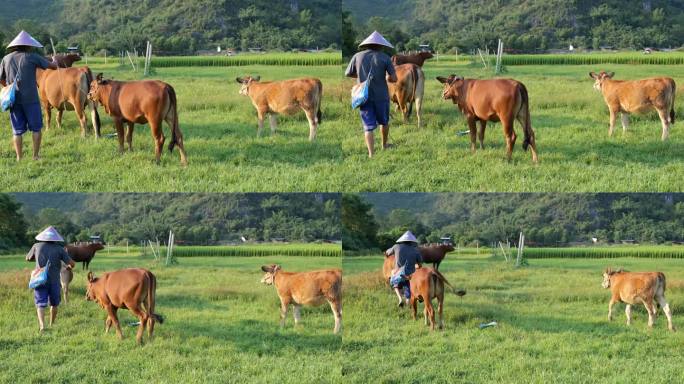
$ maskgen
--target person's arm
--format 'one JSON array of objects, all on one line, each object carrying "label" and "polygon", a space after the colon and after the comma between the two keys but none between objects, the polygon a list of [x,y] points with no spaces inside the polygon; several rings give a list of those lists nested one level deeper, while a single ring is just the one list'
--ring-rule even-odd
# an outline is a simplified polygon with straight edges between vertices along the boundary
[{"label": "person's arm", "polygon": [[0,83],[3,87],[7,86],[6,79],[5,64],[4,66],[5,61],[3,59],[1,63],[0,61]]},{"label": "person's arm", "polygon": [[418,268],[422,268],[422,265],[423,261],[422,256],[419,250],[417,250],[416,266],[417,264]]},{"label": "person's arm", "polygon": [[394,254],[394,247],[392,247],[390,248],[385,251],[385,255],[388,256],[390,256]]},{"label": "person's arm", "polygon": [[48,61],[45,57],[35,54],[32,54],[31,57],[33,63],[38,67],[45,69],[55,70],[58,69],[58,65],[56,60],[57,59],[53,57],[52,61]]},{"label": "person's arm", "polygon": [[358,76],[356,68],[356,56],[353,56],[348,65],[348,66],[345,71],[345,76],[348,77],[353,78],[357,78]]},{"label": "person's arm", "polygon": [[66,264],[67,264],[67,269],[70,269],[74,267],[75,265],[75,263],[71,258],[65,248],[62,248],[61,260]]},{"label": "person's arm", "polygon": [[34,261],[36,256],[35,253],[35,243],[31,248],[27,254],[25,259],[29,262]]},{"label": "person's arm", "polygon": [[386,72],[387,72],[386,80],[391,83],[396,83],[398,80],[394,66],[390,59],[387,62]]}]

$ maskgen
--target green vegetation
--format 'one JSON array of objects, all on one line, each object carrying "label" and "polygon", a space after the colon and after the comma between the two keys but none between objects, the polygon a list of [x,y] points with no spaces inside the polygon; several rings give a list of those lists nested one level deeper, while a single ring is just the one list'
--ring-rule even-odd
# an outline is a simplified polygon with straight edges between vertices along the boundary
[{"label": "green vegetation", "polygon": [[624,257],[645,258],[684,258],[684,247],[680,246],[616,246],[612,247],[582,247],[560,248],[535,248],[529,247],[524,249],[524,257],[530,259],[559,258],[585,258],[589,259],[606,258],[620,258]]},{"label": "green vegetation", "polygon": [[[663,53],[659,52],[650,54],[627,52],[619,53],[583,54],[560,54],[530,55],[504,55],[502,58],[503,65],[589,65],[622,64],[637,65],[641,64],[650,65],[679,65],[684,64],[684,53],[679,52],[673,53]],[[495,58],[491,58],[491,65],[495,64]],[[667,67],[663,70],[667,71]]]},{"label": "green vegetation", "polygon": [[222,56],[199,56],[177,57],[153,57],[151,65],[154,67],[189,67],[208,66],[221,67],[263,65],[292,66],[338,66],[342,64],[342,60],[340,51],[328,53],[288,53],[253,55],[241,55],[228,57]]},{"label": "green vegetation", "polygon": [[[96,303],[84,301],[86,272],[76,267],[69,303],[61,305],[57,324],[43,335],[39,335],[32,293],[27,287],[30,263],[23,262],[23,255],[0,258],[0,347],[7,357],[0,360],[0,382],[61,382],[116,383],[151,382],[255,383],[275,382],[290,383],[341,383],[340,360],[341,337],[333,335],[333,317],[328,305],[302,309],[302,324],[295,329],[291,314],[284,329],[279,328],[279,301],[274,287],[260,284],[260,265],[278,263],[287,271],[302,271],[325,268],[341,268],[341,259],[322,257],[179,258],[179,264],[169,267],[159,267],[149,259],[113,254],[98,253],[90,266],[96,275],[124,267],[147,267],[158,277],[156,311],[165,317],[165,323],[155,327],[155,340],[141,347],[135,345],[135,328],[128,325],[137,320],[128,310],[118,311],[125,338],[120,342],[113,333],[103,334],[105,313]],[[35,363],[40,355],[40,364]]]},{"label": "green vegetation", "polygon": [[263,244],[255,245],[251,244],[236,246],[176,246],[173,250],[173,255],[179,257],[255,257],[278,256],[295,256],[318,257],[341,257],[341,246],[338,244],[298,244]]},{"label": "green vegetation", "polygon": [[[200,67],[157,68],[153,77],[170,83],[177,92],[180,128],[183,133],[189,164],[187,168],[181,168],[178,153],[165,151],[159,166],[154,163],[154,151],[149,126],[136,126],[133,142],[134,151],[119,155],[116,139],[109,136],[96,141],[90,127],[87,138],[80,138],[76,114],[66,111],[64,128],[44,131],[42,160],[37,162],[28,159],[17,164],[10,144],[0,146],[0,167],[5,170],[0,177],[0,183],[6,191],[153,192],[311,192],[337,192],[343,183],[341,140],[351,129],[339,117],[347,107],[346,102],[348,90],[343,83],[338,66],[246,66],[218,68]],[[320,77],[323,83],[322,120],[314,143],[308,141],[308,124],[303,112],[291,117],[279,116],[277,135],[271,135],[267,120],[261,139],[256,136],[257,125],[256,112],[249,98],[238,94],[239,87],[234,78],[249,74],[260,74],[263,81],[311,76]],[[141,79],[142,75],[110,61],[108,65],[92,65],[92,70],[120,80]],[[7,114],[0,117],[0,142],[10,143],[12,135]],[[112,135],[115,131],[111,120],[100,107],[104,135]],[[169,128],[164,124],[165,135],[169,137]]]},{"label": "green vegetation", "polygon": [[503,39],[505,49],[532,52],[560,48],[567,49],[571,44],[581,49],[598,49],[602,47],[641,49],[645,47],[680,47],[684,42],[684,7],[682,3],[664,0],[611,0],[598,2],[585,0],[570,1],[558,0],[517,0],[505,1],[469,0],[454,2],[427,2],[412,0],[381,0],[370,4],[361,0],[343,0],[342,8],[350,12],[355,36],[359,42],[375,29],[381,32],[400,50],[416,50],[419,44],[428,43],[439,52],[458,50],[469,52],[478,48],[496,50],[498,39]]},{"label": "green vegetation", "polygon": [[54,37],[58,48],[64,49],[71,44],[78,44],[84,52],[92,53],[107,50],[113,54],[123,50],[145,52],[146,41],[151,41],[155,51],[165,54],[191,54],[199,50],[216,51],[217,46],[227,49],[238,49],[261,48],[269,50],[281,50],[338,47],[340,38],[339,16],[341,3],[321,0],[290,0],[286,1],[254,0],[164,0],[157,1],[63,0],[38,1],[33,0],[5,0],[0,18],[0,28],[4,35],[4,46],[20,29],[25,29],[46,45],[50,36]]},{"label": "green vegetation", "polygon": [[[358,131],[352,131],[343,137],[344,166],[341,172],[354,176],[353,182],[341,184],[344,191],[457,192],[461,191],[496,192],[602,192],[681,191],[684,174],[684,159],[681,155],[684,137],[678,133],[678,122],[674,125],[668,142],[660,141],[661,125],[656,113],[630,117],[630,127],[624,135],[618,126],[613,137],[608,137],[609,114],[602,96],[592,88],[593,82],[587,73],[600,70],[615,71],[615,79],[636,79],[657,76],[670,76],[678,83],[684,82],[684,66],[631,65],[509,66],[502,76],[522,81],[529,91],[532,125],[536,133],[540,164],[532,165],[530,153],[521,151],[521,138],[516,145],[511,163],[505,161],[505,145],[500,123],[489,123],[485,137],[485,149],[471,153],[469,136],[456,134],[467,130],[466,120],[451,101],[441,100],[442,86],[434,77],[454,74],[472,78],[493,78],[492,70],[483,70],[481,66],[432,60],[425,63],[426,86],[423,107],[423,129],[417,130],[414,115],[407,124],[402,122],[399,114],[392,108],[390,140],[396,147],[379,153],[370,161],[365,150],[358,111],[346,110],[341,117],[346,127],[359,127]],[[677,96],[676,116],[684,116],[684,108],[680,107],[681,96]],[[515,130],[522,138],[522,130],[516,122]],[[345,87],[350,88],[353,81],[348,80]]]},{"label": "green vegetation", "polygon": [[[523,383],[623,383],[669,383],[681,379],[681,358],[676,354],[684,340],[682,332],[671,333],[667,329],[665,317],[661,311],[652,331],[647,328],[647,313],[642,306],[634,306],[632,327],[625,326],[624,305],[616,304],[614,322],[607,321],[608,291],[601,288],[601,272],[606,266],[623,267],[632,271],[663,271],[667,277],[666,297],[672,307],[675,326],[684,325],[684,267],[680,260],[652,260],[628,258],[605,260],[566,259],[531,260],[529,267],[514,269],[499,259],[464,255],[459,257],[449,254],[439,269],[457,289],[465,288],[468,292],[463,298],[448,293],[444,308],[445,330],[432,332],[420,320],[412,321],[409,310],[396,308],[396,299],[381,279],[382,256],[345,258],[343,262],[345,290],[345,331],[343,337],[342,374],[346,381],[352,383],[392,383],[396,382],[447,383],[459,382],[476,383],[510,382]],[[496,320],[499,326],[481,329],[477,326]],[[648,374],[644,375],[643,366],[649,366]],[[422,315],[423,306],[419,303],[418,314]]]}]

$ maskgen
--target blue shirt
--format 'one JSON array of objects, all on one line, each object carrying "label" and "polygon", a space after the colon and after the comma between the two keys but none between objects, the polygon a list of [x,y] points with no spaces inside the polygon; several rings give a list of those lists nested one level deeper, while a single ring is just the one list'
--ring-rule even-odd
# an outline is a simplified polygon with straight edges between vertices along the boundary
[{"label": "blue shirt", "polygon": [[40,102],[37,85],[36,72],[37,68],[47,69],[50,64],[45,58],[35,53],[15,51],[5,56],[0,63],[0,80],[5,81],[8,85],[16,80],[18,75],[19,78],[15,104],[19,104],[26,105]]},{"label": "blue shirt", "polygon": [[381,51],[373,50],[368,49],[357,53],[353,56],[345,72],[345,76],[356,76],[359,83],[367,80],[369,76],[372,76],[369,86],[369,100],[374,101],[389,101],[389,92],[386,80],[386,74],[392,76],[396,75],[394,67],[389,56]]},{"label": "blue shirt", "polygon": [[38,242],[32,246],[26,257],[26,260],[31,260],[35,259],[38,267],[45,267],[49,259],[50,265],[48,271],[48,280],[50,284],[60,283],[60,278],[61,262],[69,264],[72,260],[62,245],[51,242]]},{"label": "blue shirt", "polygon": [[405,275],[409,276],[415,272],[415,263],[422,263],[423,261],[417,246],[404,243],[396,244],[385,252],[388,255],[395,255],[395,268],[403,268]]}]

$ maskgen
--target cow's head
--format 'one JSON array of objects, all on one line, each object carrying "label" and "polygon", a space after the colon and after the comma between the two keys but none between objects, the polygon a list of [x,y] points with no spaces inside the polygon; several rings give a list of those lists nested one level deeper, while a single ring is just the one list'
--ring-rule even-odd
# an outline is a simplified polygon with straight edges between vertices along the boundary
[{"label": "cow's head", "polygon": [[265,265],[261,267],[262,271],[266,272],[261,280],[261,283],[263,283],[267,285],[271,285],[274,283],[275,275],[277,271],[281,270],[281,266],[274,264],[270,265]]},{"label": "cow's head", "polygon": [[248,76],[246,77],[240,77],[236,78],[236,81],[242,85],[240,89],[239,94],[244,95],[248,95],[249,90],[249,86],[254,82],[259,82],[260,80],[260,76],[252,77],[253,76]]},{"label": "cow's head", "polygon": [[109,83],[109,80],[103,79],[103,73],[98,73],[95,79],[91,82],[90,87],[88,94],[88,99],[94,102],[99,103],[100,101],[101,89]]},{"label": "cow's head", "polygon": [[464,82],[464,78],[461,77],[454,74],[452,74],[447,77],[438,76],[436,79],[441,83],[444,84],[443,94],[442,96],[444,100],[451,99],[455,101],[459,99],[460,95],[460,89]]},{"label": "cow's head", "polygon": [[96,301],[96,297],[93,285],[98,280],[94,275],[92,272],[88,272],[88,273],[87,277],[88,281],[86,292],[86,297],[85,297],[87,301]]},{"label": "cow's head", "polygon": [[445,253],[451,252],[455,250],[454,246],[452,242],[447,242],[443,244],[442,245],[443,249],[447,252]]},{"label": "cow's head", "polygon": [[104,243],[96,242],[91,245],[94,250],[96,251],[101,250],[105,248],[105,244]]},{"label": "cow's head", "polygon": [[613,268],[607,267],[603,273],[603,278],[602,287],[606,289],[610,288],[611,284],[611,277],[616,274],[619,273],[624,272],[623,268],[616,270],[611,269]]},{"label": "cow's head", "polygon": [[419,55],[425,60],[433,58],[434,56],[431,52],[427,52],[427,51],[425,52],[420,52],[420,54]]},{"label": "cow's head", "polygon": [[590,72],[589,75],[591,78],[595,80],[594,87],[595,90],[600,91],[603,83],[606,79],[612,79],[615,73],[613,72],[608,72],[602,71],[597,74],[594,72]]}]

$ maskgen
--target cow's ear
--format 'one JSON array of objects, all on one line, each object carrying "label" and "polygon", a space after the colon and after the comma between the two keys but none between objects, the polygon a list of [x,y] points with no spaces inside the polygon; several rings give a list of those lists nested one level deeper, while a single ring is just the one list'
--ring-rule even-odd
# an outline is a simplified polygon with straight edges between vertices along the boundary
[{"label": "cow's ear", "polygon": [[589,73],[590,78],[596,79],[597,77],[596,73],[592,71],[592,72]]},{"label": "cow's ear", "polygon": [[605,74],[605,76],[612,79],[615,74],[615,72],[609,72]]},{"label": "cow's ear", "polygon": [[272,273],[273,271],[273,266],[271,266],[263,265],[261,268],[263,272]]},{"label": "cow's ear", "polygon": [[273,270],[273,274],[274,273],[277,271],[282,269],[280,265],[274,265],[272,266]]},{"label": "cow's ear", "polygon": [[240,77],[237,77],[236,80],[236,82],[240,83],[244,83],[244,79]]},{"label": "cow's ear", "polygon": [[98,73],[96,76],[96,81],[99,83],[101,83],[103,79],[103,73]]},{"label": "cow's ear", "polygon": [[439,82],[443,84],[448,82],[448,79],[444,77],[440,76],[436,77],[436,78]]},{"label": "cow's ear", "polygon": [[92,272],[88,272],[87,278],[89,282],[93,282],[95,279],[94,274]]}]

